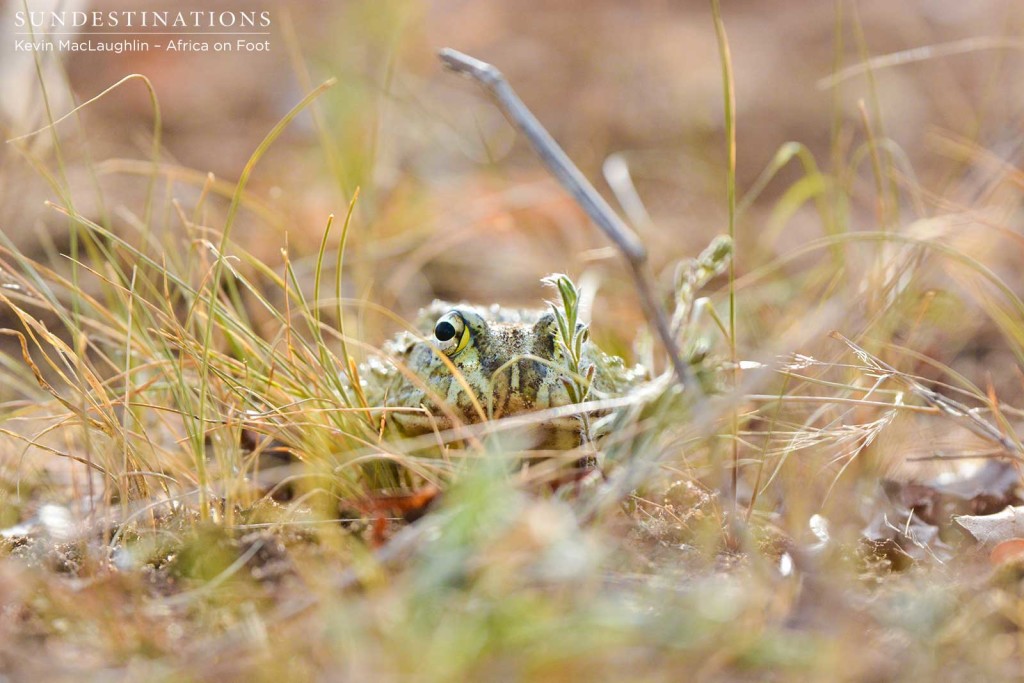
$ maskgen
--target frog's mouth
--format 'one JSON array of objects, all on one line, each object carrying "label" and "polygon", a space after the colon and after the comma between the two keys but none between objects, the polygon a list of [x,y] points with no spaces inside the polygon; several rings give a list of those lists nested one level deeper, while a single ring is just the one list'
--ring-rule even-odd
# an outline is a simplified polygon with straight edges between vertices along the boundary
[{"label": "frog's mouth", "polygon": [[[477,365],[477,372],[458,378],[449,369],[436,367],[433,375],[420,377],[421,382],[404,382],[390,401],[393,406],[419,406],[420,410],[395,411],[391,418],[404,433],[414,435],[492,420],[566,405],[571,401],[561,379],[561,374],[548,363],[528,353],[504,354],[487,353],[475,355],[472,360],[505,356],[501,361]],[[538,427],[570,431],[579,426],[575,418],[538,421]],[[441,334],[454,344],[458,335]],[[466,366],[456,361],[456,372]]]},{"label": "frog's mouth", "polygon": [[571,402],[558,373],[544,363],[529,356],[520,357],[492,375],[491,391],[492,401],[490,416],[496,418],[566,405]]}]

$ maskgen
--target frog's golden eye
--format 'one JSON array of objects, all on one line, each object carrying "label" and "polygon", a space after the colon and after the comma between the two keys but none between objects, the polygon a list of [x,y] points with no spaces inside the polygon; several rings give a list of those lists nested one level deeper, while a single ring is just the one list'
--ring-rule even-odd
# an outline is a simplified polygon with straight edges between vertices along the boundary
[{"label": "frog's golden eye", "polygon": [[449,356],[453,356],[462,351],[468,344],[471,335],[469,327],[461,315],[455,311],[451,311],[440,318],[435,325],[433,332],[436,344],[440,350]]}]

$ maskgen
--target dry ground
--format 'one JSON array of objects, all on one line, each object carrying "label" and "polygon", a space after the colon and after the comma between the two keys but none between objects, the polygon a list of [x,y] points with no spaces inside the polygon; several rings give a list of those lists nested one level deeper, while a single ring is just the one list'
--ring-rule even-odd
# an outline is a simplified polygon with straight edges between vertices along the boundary
[{"label": "dry ground", "polygon": [[[1022,9],[1017,2],[722,2],[734,74],[735,106],[729,117],[709,2],[366,2],[266,4],[275,18],[269,55],[81,55],[62,61],[4,53],[0,61],[0,131],[7,140],[36,130],[123,78],[134,77],[54,127],[0,148],[0,328],[0,479],[0,672],[13,679],[387,679],[1010,680],[1023,665],[1021,562],[1012,526],[980,544],[951,521],[954,514],[989,515],[1018,499],[1024,341],[1021,216]],[[605,477],[551,491],[557,470],[516,471],[516,440],[507,435],[440,455],[380,434],[339,379],[434,297],[537,306],[551,296],[540,277],[566,271],[583,287],[594,339],[605,349],[664,368],[625,270],[613,250],[477,88],[440,70],[434,52],[450,45],[499,65],[544,124],[643,238],[666,301],[681,268],[729,225],[727,136],[736,124],[735,274],[718,276],[699,291],[708,307],[685,332],[688,353],[706,353],[708,367],[746,360],[744,372],[708,371],[719,397],[640,395],[601,449]],[[255,457],[242,446],[242,422],[289,445],[301,459],[291,501],[269,500],[250,484]],[[403,493],[435,485],[445,493],[427,516],[408,525],[411,501],[383,499],[397,461]],[[5,4],[3,33],[20,3]],[[336,81],[292,113],[327,78]]]}]

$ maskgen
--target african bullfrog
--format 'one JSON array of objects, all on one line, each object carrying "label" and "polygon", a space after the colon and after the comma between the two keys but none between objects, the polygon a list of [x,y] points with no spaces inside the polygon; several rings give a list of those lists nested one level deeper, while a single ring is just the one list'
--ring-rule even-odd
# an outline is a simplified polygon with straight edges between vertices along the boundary
[{"label": "african bullfrog", "polygon": [[[495,305],[483,307],[437,301],[421,311],[417,327],[421,333],[403,332],[384,345],[382,357],[374,357],[360,370],[368,405],[411,409],[389,411],[389,420],[404,435],[417,435],[496,418],[569,405],[574,402],[568,383],[586,381],[571,371],[564,349],[557,343],[559,331],[554,311],[510,309]],[[588,399],[599,399],[622,395],[649,377],[643,366],[628,367],[622,358],[604,352],[588,338],[582,343],[579,368],[594,367],[589,383]],[[581,421],[577,415],[542,422],[537,446],[545,448],[571,448],[581,443]]]}]

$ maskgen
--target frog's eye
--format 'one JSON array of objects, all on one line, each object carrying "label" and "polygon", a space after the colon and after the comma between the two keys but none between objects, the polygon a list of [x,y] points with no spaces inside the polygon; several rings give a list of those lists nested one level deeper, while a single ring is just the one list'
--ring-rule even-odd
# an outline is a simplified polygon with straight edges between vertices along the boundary
[{"label": "frog's eye", "polygon": [[449,356],[453,356],[462,351],[468,344],[470,337],[470,329],[461,315],[455,311],[451,311],[440,318],[435,325],[433,332],[436,344],[440,350]]}]

